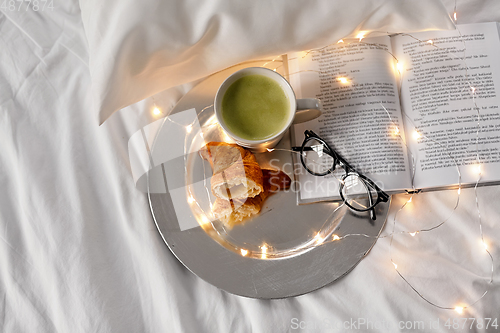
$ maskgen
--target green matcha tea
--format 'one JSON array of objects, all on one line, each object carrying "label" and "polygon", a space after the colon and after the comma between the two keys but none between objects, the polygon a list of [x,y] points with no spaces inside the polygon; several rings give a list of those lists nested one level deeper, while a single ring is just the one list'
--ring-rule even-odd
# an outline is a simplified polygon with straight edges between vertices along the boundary
[{"label": "green matcha tea", "polygon": [[290,108],[288,99],[280,85],[272,79],[262,75],[254,74],[240,78],[231,84],[223,96],[221,114],[226,127],[234,134],[242,139],[251,140],[263,140],[271,137],[277,134],[287,125],[287,121],[289,117]]}]

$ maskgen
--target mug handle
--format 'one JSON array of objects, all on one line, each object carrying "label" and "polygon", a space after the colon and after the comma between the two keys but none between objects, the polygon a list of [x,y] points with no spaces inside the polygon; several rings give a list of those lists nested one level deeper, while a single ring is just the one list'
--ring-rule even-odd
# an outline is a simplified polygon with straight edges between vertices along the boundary
[{"label": "mug handle", "polygon": [[297,108],[293,123],[294,124],[302,123],[308,121],[312,120],[320,116],[323,113],[321,112],[322,106],[320,99],[310,98],[303,99],[296,99]]}]

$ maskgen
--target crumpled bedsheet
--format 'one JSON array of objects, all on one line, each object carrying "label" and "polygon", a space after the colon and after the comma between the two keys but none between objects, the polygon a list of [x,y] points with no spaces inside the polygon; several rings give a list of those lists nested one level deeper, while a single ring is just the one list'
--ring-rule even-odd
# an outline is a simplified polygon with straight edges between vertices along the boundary
[{"label": "crumpled bedsheet", "polygon": [[[421,234],[423,242],[410,246],[405,236],[395,235],[391,253],[390,237],[379,239],[367,257],[346,276],[332,284],[306,295],[280,300],[257,300],[232,295],[216,288],[195,276],[170,253],[153,223],[146,195],[135,187],[130,170],[127,142],[133,133],[155,120],[143,101],[120,111],[99,127],[92,108],[88,54],[78,1],[54,2],[57,10],[36,13],[30,10],[16,15],[3,7],[0,14],[0,331],[5,332],[402,332],[485,332],[478,326],[453,329],[454,320],[461,318],[498,318],[500,305],[500,269],[499,186],[480,187],[477,193],[484,233],[495,262],[494,280],[484,298],[461,315],[454,311],[438,309],[421,299],[395,271],[391,262],[391,256],[409,280],[432,302],[447,307],[476,299],[488,286],[490,264],[479,242],[478,216],[473,188],[462,190],[461,203],[444,228],[434,233]],[[451,212],[454,202],[449,190],[418,195],[414,200],[414,206],[397,214],[396,231],[445,219]],[[500,21],[500,6],[496,0],[456,2],[460,22]],[[157,94],[155,98],[162,101],[162,108],[171,108],[193,85],[185,84]],[[393,204],[384,233],[391,232],[396,211],[408,198],[404,195],[393,196]],[[445,0],[444,5],[453,13],[454,1]]]}]

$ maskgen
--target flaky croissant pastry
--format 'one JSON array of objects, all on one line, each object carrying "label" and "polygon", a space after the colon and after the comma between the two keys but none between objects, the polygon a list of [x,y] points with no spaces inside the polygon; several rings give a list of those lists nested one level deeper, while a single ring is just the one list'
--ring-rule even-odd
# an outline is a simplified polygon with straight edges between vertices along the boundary
[{"label": "flaky croissant pastry", "polygon": [[201,156],[210,162],[213,171],[213,175],[211,181],[211,189],[213,194],[218,198],[226,200],[231,200],[253,198],[260,194],[264,189],[262,171],[253,154],[249,151],[235,144],[231,144],[222,142],[209,142],[200,151]]},{"label": "flaky croissant pastry", "polygon": [[291,181],[287,174],[278,170],[272,170],[262,169],[263,175],[264,190],[257,196],[252,198],[228,200],[217,198],[213,206],[212,211],[215,217],[225,224],[227,227],[231,228],[235,225],[241,223],[246,218],[259,213],[266,198],[272,193],[280,190],[289,188]]}]

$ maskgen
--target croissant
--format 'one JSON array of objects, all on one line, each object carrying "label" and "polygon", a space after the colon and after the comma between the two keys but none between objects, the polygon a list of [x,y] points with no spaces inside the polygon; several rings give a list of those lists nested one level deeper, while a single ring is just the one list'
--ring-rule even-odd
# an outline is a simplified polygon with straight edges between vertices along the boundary
[{"label": "croissant", "polygon": [[254,155],[249,151],[235,144],[231,144],[222,142],[209,142],[199,151],[202,157],[210,162],[213,171],[213,175],[211,179],[211,189],[213,194],[218,198],[226,200],[231,200],[253,198],[260,194],[264,189],[262,171]]},{"label": "croissant", "polygon": [[266,198],[271,194],[281,189],[285,189],[289,188],[291,181],[287,174],[278,170],[273,170],[263,169],[264,189],[258,196],[252,198],[227,200],[217,198],[213,206],[212,211],[215,217],[225,224],[227,227],[231,228],[235,225],[241,223],[246,218],[259,213]]}]

